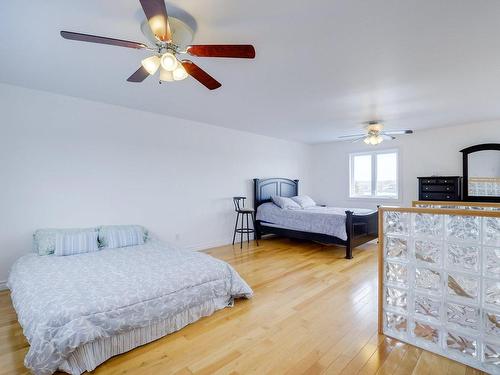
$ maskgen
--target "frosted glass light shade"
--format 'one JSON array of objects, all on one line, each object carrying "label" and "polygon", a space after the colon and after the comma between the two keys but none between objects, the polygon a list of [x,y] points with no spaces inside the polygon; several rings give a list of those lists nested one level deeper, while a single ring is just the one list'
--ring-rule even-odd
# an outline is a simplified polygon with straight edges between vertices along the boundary
[{"label": "frosted glass light shade", "polygon": [[165,70],[170,71],[174,71],[176,68],[178,64],[176,57],[171,53],[167,52],[168,53],[163,54],[161,58],[161,65]]},{"label": "frosted glass light shade", "polygon": [[164,81],[169,82],[174,81],[173,72],[171,71],[165,70],[162,65],[162,67],[160,69],[160,81]]},{"label": "frosted glass light shade", "polygon": [[175,70],[173,72],[173,76],[174,80],[178,81],[187,78],[188,75],[182,64],[179,63]]},{"label": "frosted glass light shade", "polygon": [[364,139],[364,143],[371,145],[375,145],[379,144],[383,141],[383,137],[379,135],[369,135]]},{"label": "frosted glass light shade", "polygon": [[160,58],[157,56],[151,56],[141,61],[141,64],[144,68],[150,75],[154,75],[158,69],[160,65]]}]

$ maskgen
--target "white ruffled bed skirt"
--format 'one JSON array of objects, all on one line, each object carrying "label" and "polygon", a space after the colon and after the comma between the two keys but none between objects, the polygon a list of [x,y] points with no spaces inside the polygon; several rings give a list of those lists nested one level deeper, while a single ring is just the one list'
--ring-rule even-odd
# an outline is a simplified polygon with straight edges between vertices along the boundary
[{"label": "white ruffled bed skirt", "polygon": [[178,330],[198,320],[203,317],[211,315],[216,311],[232,305],[232,301],[231,297],[223,297],[208,301],[198,306],[192,307],[178,314],[166,319],[156,322],[144,327],[134,329],[130,331],[106,338],[99,339],[85,344],[79,347],[73,352],[69,356],[59,367],[60,370],[71,374],[79,375],[86,371],[91,371],[111,357],[124,353],[142,345],[149,343]]}]

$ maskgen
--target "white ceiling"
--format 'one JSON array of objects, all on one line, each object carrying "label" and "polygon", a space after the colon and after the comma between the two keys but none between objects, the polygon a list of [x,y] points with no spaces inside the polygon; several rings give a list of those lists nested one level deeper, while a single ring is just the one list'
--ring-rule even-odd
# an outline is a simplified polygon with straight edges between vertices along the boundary
[{"label": "white ceiling", "polygon": [[383,118],[388,128],[425,128],[500,118],[500,1],[496,0],[260,0],[256,1],[214,0],[182,0],[166,1],[170,14],[187,20],[197,28],[194,43],[253,43],[258,54],[256,60],[209,59],[192,58],[224,85],[212,93],[192,79],[161,86],[151,77],[142,84],[126,83],[126,78],[138,68],[140,60],[149,52],[64,40],[59,35],[59,30],[66,30],[145,42],[139,24],[144,18],[138,0],[106,1],[90,0],[70,1],[66,0],[28,1],[0,0],[0,81],[7,83],[114,104],[276,137],[312,143],[333,140],[339,135],[357,132],[362,121]]}]

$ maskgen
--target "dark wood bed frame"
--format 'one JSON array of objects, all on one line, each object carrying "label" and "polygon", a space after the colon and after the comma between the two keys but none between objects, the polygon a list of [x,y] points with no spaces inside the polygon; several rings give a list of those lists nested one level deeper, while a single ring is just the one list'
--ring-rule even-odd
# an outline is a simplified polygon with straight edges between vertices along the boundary
[{"label": "dark wood bed frame", "polygon": [[[309,240],[325,244],[332,244],[346,246],[346,259],[352,259],[352,252],[353,248],[370,241],[378,237],[378,212],[364,215],[355,215],[352,211],[346,210],[346,224],[347,240],[343,240],[337,237],[325,234],[306,232],[262,225],[261,221],[257,220],[255,224],[256,234],[257,239],[260,239],[262,235],[270,234],[274,234],[290,238]],[[256,211],[261,204],[271,201],[271,196],[274,195],[286,197],[290,197],[298,195],[298,186],[299,180],[292,180],[284,178],[268,178],[266,179],[254,179],[254,208]]]}]

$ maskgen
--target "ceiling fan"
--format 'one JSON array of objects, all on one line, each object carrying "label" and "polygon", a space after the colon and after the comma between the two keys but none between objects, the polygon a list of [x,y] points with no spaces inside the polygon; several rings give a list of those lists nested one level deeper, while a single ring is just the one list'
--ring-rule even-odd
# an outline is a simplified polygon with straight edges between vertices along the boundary
[{"label": "ceiling fan", "polygon": [[366,133],[362,134],[349,135],[343,136],[338,137],[339,139],[347,141],[356,142],[363,140],[365,144],[375,145],[379,144],[385,140],[393,140],[395,139],[394,135],[412,134],[414,130],[394,130],[384,131],[383,129],[384,125],[379,121],[369,121],[364,123],[365,127]]},{"label": "ceiling fan", "polygon": [[183,80],[189,75],[212,91],[222,85],[215,79],[193,62],[187,59],[178,60],[178,55],[188,54],[192,56],[204,57],[246,58],[251,59],[255,58],[255,48],[251,45],[190,45],[194,32],[187,24],[176,18],[168,16],[164,0],[139,0],[147,19],[140,27],[143,33],[151,43],[151,45],[137,42],[66,31],[59,32],[63,38],[72,40],[104,44],[137,49],[143,49],[153,51],[153,55],[141,61],[141,67],[128,78],[128,82],[143,82],[149,75],[153,75],[159,70],[159,83]]}]

